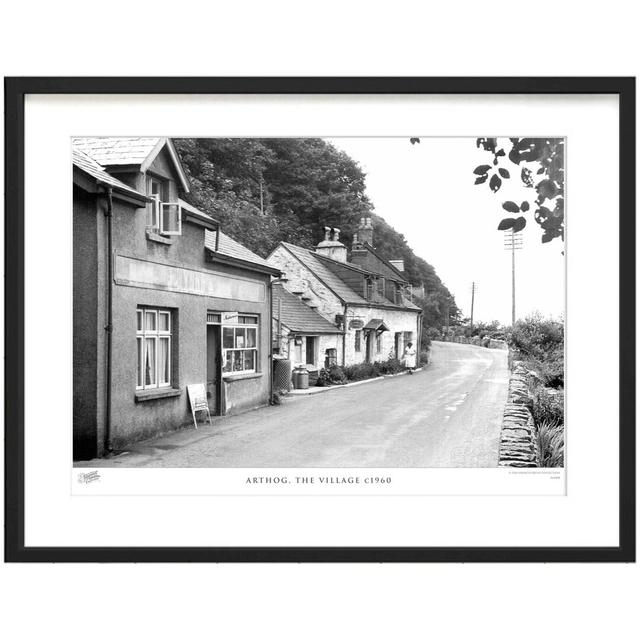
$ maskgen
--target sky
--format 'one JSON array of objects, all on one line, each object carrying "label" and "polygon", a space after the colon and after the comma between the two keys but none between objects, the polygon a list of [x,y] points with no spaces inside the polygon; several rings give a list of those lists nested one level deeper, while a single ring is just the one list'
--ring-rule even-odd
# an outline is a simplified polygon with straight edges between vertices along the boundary
[{"label": "sky", "polygon": [[[408,138],[372,138],[332,138],[327,140],[357,161],[366,174],[366,190],[376,212],[404,236],[415,253],[430,263],[453,295],[464,316],[470,316],[472,282],[476,283],[474,322],[498,320],[504,324],[511,324],[511,252],[503,249],[503,233],[496,229],[501,218],[513,216],[502,209],[502,201],[511,200],[519,203],[526,198],[533,205],[535,191],[525,188],[520,179],[520,167],[501,157],[499,165],[510,170],[511,179],[505,180],[497,193],[491,192],[487,183],[475,186],[473,169],[482,164],[491,164],[493,155],[476,147],[476,138],[420,138],[420,143],[412,145]],[[534,222],[531,208],[523,234],[523,248],[516,252],[516,319],[536,312],[557,318],[564,314],[564,245],[558,238],[547,244],[541,244],[541,228]],[[509,139],[499,139],[506,147],[507,155],[510,148]]]}]

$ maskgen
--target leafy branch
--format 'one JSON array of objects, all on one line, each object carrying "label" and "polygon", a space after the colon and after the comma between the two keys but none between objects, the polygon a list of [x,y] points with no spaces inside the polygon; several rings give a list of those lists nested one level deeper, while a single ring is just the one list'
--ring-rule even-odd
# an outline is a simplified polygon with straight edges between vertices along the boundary
[{"label": "leafy branch", "polygon": [[[525,188],[532,189],[536,192],[533,215],[535,221],[543,230],[541,239],[544,244],[556,238],[564,239],[564,138],[509,138],[511,148],[508,155],[504,147],[498,147],[498,138],[478,138],[475,145],[493,155],[492,164],[480,165],[473,170],[476,185],[488,182],[491,192],[497,193],[505,180],[510,179],[511,172],[500,164],[502,157],[517,168],[523,164],[534,164],[534,168],[521,166],[520,179]],[[504,218],[497,229],[520,231],[525,227],[527,220],[523,215],[517,218]],[[519,205],[512,201],[502,202],[503,209],[511,213],[527,213],[531,207],[529,201],[525,200]]]}]

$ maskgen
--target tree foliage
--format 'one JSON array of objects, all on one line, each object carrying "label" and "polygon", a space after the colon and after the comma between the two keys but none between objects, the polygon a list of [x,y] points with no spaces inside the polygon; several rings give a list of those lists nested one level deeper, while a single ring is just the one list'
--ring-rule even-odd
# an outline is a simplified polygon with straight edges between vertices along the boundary
[{"label": "tree foliage", "polygon": [[429,263],[414,254],[404,236],[375,214],[365,189],[365,175],[359,165],[345,153],[323,140],[312,138],[251,139],[247,138],[217,138],[213,139],[180,139],[175,141],[176,148],[189,176],[192,188],[185,198],[217,219],[227,234],[263,257],[269,254],[281,240],[313,249],[323,236],[324,225],[341,228],[341,239],[349,247],[361,217],[371,216],[374,224],[374,246],[387,259],[404,259],[406,278],[425,294],[415,299],[424,310],[426,326],[442,326],[447,312],[454,318],[459,315],[454,299]]},{"label": "tree foliage", "polygon": [[[542,229],[541,241],[545,243],[557,238],[564,240],[564,138],[509,138],[506,145],[500,146],[497,138],[478,138],[476,142],[477,146],[493,156],[491,163],[480,165],[474,169],[475,184],[480,185],[488,182],[491,191],[496,194],[503,185],[503,181],[511,179],[511,173],[517,174],[519,169],[520,182],[524,187],[533,191],[531,201],[527,199],[518,204],[512,201],[503,201],[502,206],[507,212],[515,214],[529,212],[533,203],[533,216],[535,221]],[[504,218],[497,229],[520,231],[525,227],[527,221],[525,215],[514,218]],[[510,163],[509,169],[503,166],[506,161]],[[505,148],[511,145],[507,155]]]}]

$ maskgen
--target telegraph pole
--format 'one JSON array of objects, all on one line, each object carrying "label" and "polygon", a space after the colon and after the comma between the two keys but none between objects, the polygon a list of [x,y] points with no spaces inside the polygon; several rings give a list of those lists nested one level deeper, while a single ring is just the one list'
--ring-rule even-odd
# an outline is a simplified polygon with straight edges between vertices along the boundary
[{"label": "telegraph pole", "polygon": [[512,258],[512,326],[514,326],[516,321],[515,296],[516,287],[515,284],[515,251],[523,248],[523,237],[521,232],[515,232],[511,229],[506,231],[504,237],[504,250],[511,250]]},{"label": "telegraph pole", "polygon": [[475,293],[477,286],[475,282],[472,282],[471,289],[471,305],[470,324],[470,328],[473,329],[473,325],[474,305]]}]

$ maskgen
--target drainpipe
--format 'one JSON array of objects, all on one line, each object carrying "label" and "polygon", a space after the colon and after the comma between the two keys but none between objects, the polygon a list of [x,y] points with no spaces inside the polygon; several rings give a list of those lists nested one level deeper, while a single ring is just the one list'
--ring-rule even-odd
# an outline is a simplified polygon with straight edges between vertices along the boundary
[{"label": "drainpipe", "polygon": [[347,327],[347,318],[348,306],[345,302],[344,309],[343,335],[342,356],[342,367],[346,366],[346,349]]},{"label": "drainpipe", "polygon": [[105,437],[104,442],[107,453],[111,453],[113,449],[111,436],[112,434],[112,413],[111,409],[112,391],[112,344],[113,322],[113,227],[112,223],[113,217],[113,210],[112,189],[109,185],[104,185],[106,191],[107,201],[107,208],[105,214],[107,221],[107,237],[108,265],[107,270],[108,274],[107,297],[107,323],[105,327],[107,347],[106,376],[105,423]]},{"label": "drainpipe", "polygon": [[[273,352],[273,285],[284,282],[283,281],[282,277],[274,278],[270,278],[269,286],[270,302],[269,333],[269,355],[270,377],[270,390],[269,405],[273,402],[274,389],[273,376],[274,363]],[[278,330],[278,340],[280,346],[281,344],[281,339],[280,316],[281,304],[279,301]]]},{"label": "drainpipe", "polygon": [[[271,276],[269,278],[270,313],[269,322],[269,365],[270,369],[269,373],[270,385],[269,406],[274,402],[274,385],[273,376],[274,372],[273,345],[273,282]],[[219,228],[218,230],[217,237],[219,236]]]}]

